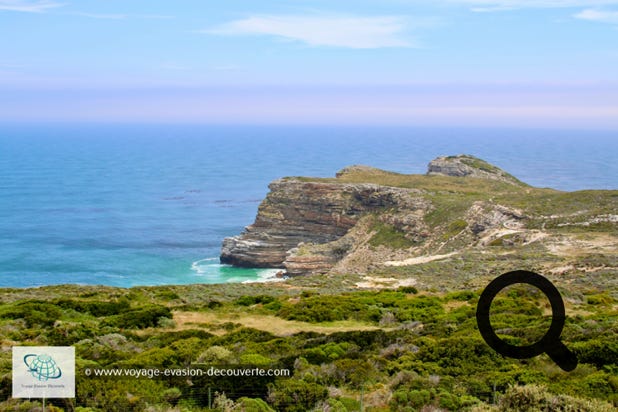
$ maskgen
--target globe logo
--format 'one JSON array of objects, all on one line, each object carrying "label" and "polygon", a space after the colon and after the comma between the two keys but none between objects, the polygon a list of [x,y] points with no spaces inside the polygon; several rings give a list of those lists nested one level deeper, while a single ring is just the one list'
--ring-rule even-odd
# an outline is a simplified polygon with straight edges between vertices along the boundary
[{"label": "globe logo", "polygon": [[62,374],[61,370],[51,356],[44,354],[36,355],[38,354],[26,354],[23,359],[29,371],[33,377],[40,381],[46,381],[50,379],[59,379]]}]

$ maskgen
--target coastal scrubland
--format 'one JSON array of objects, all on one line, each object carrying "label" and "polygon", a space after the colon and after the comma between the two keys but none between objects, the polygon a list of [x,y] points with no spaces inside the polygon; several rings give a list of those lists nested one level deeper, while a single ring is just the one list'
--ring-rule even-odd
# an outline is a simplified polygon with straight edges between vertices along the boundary
[{"label": "coastal scrubland", "polygon": [[[608,293],[594,288],[566,299],[568,319],[561,338],[578,357],[580,364],[573,373],[562,372],[545,354],[529,360],[506,359],[487,346],[478,333],[474,316],[479,290],[433,291],[407,286],[391,289],[332,291],[329,285],[333,280],[316,274],[312,286],[293,281],[274,284],[242,284],[124,288],[66,286],[3,290],[0,321],[3,350],[0,358],[2,402],[0,410],[21,411],[37,410],[40,400],[10,400],[11,345],[75,345],[77,362],[77,397],[71,400],[47,399],[48,410],[105,411],[205,411],[209,410],[282,411],[339,411],[490,410],[570,410],[611,411],[618,405],[618,323],[618,302]],[[514,344],[525,344],[530,334],[547,328],[548,304],[541,293],[523,293],[515,289],[496,299],[492,322],[503,338]],[[85,376],[88,369],[206,368],[213,365],[228,368],[251,367],[284,368],[292,372],[290,377],[266,378],[192,377],[150,378]]]}]

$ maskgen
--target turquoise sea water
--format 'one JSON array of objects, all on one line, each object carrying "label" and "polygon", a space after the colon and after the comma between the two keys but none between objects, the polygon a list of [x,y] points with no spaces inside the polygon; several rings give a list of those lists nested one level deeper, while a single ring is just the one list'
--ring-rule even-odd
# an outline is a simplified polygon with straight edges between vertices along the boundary
[{"label": "turquoise sea water", "polygon": [[224,237],[237,234],[254,219],[259,203],[267,192],[270,180],[289,175],[332,176],[340,169],[350,164],[365,164],[405,173],[424,173],[428,162],[436,156],[465,153],[473,154],[499,166],[530,184],[566,190],[618,188],[618,135],[608,132],[479,129],[435,129],[372,127],[275,127],[103,125],[55,125],[0,125],[0,286],[15,287],[72,283],[122,286],[219,282],[257,280],[273,273],[265,270],[232,268],[218,263],[219,248]]}]

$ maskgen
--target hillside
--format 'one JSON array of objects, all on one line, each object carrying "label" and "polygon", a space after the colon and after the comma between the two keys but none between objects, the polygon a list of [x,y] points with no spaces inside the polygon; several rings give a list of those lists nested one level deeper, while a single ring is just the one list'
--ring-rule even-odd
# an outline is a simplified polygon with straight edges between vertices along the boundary
[{"label": "hillside", "polygon": [[354,166],[343,169],[333,178],[288,177],[271,182],[269,193],[260,206],[255,222],[241,234],[224,240],[221,255],[221,262],[241,266],[282,268],[291,276],[321,273],[331,275],[358,275],[364,277],[362,285],[382,283],[386,286],[409,285],[442,289],[480,287],[486,278],[514,268],[536,270],[561,279],[563,284],[604,286],[616,293],[618,266],[618,190],[565,192],[531,187],[495,166],[470,155],[440,157],[430,163],[427,175],[405,175],[363,166]]}]

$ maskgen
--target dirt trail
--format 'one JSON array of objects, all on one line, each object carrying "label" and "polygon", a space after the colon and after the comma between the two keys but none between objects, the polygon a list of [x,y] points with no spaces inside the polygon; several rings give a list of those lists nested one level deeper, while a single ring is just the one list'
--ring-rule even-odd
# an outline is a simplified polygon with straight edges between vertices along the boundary
[{"label": "dirt trail", "polygon": [[269,315],[250,315],[176,311],[173,314],[173,318],[176,323],[176,330],[203,328],[216,335],[222,335],[228,332],[221,326],[228,322],[269,332],[278,336],[285,336],[294,334],[303,331],[309,331],[327,334],[339,332],[366,330],[375,330],[380,328],[364,323],[353,321],[340,321],[317,325],[305,322],[295,321],[291,321]]}]

